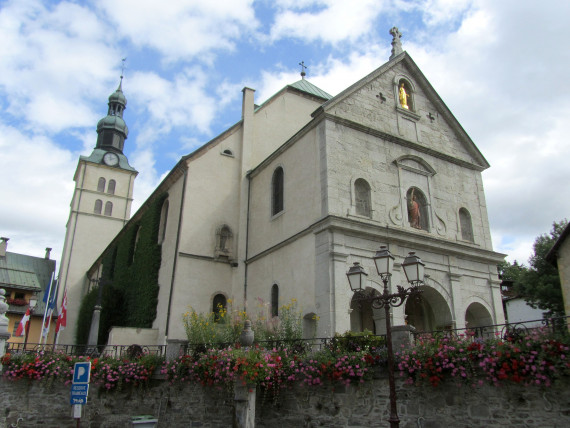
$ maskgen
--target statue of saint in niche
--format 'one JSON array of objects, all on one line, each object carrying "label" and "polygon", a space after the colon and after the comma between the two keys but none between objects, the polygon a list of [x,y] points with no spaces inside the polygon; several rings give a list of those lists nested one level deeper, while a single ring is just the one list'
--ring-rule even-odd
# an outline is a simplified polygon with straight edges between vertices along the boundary
[{"label": "statue of saint in niche", "polygon": [[409,221],[411,226],[417,229],[422,229],[420,221],[421,214],[420,211],[420,207],[416,197],[414,194],[414,189],[412,188],[411,194],[408,200],[408,213]]},{"label": "statue of saint in niche", "polygon": [[408,101],[408,97],[409,97],[404,87],[404,83],[401,83],[400,86],[399,93],[399,97],[400,103],[402,108],[409,109],[407,101]]}]

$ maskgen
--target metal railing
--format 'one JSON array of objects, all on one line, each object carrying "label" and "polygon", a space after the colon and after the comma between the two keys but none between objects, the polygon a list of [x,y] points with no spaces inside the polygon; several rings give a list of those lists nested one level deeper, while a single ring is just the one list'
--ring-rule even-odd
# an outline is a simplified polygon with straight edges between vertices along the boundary
[{"label": "metal railing", "polygon": [[455,329],[447,329],[432,331],[413,331],[414,341],[426,336],[437,337],[452,337],[456,338],[469,337],[477,339],[504,338],[502,339],[512,338],[510,339],[522,338],[534,334],[542,336],[547,335],[569,335],[570,316],[555,317],[509,323],[470,327]]},{"label": "metal railing", "polygon": [[[286,340],[264,340],[254,341],[252,347],[270,350],[274,349],[279,350],[287,350],[296,354],[303,354],[309,352],[315,352],[327,349],[341,349],[349,351],[355,351],[367,348],[371,348],[384,349],[386,344],[386,335],[374,335],[356,336],[339,336],[323,338],[294,339]],[[225,343],[198,343],[188,344],[182,351],[182,355],[194,355],[206,352],[211,349],[222,349],[240,347],[239,343],[223,342]]]},{"label": "metal railing", "polygon": [[29,343],[24,347],[24,343],[7,343],[6,350],[7,353],[16,354],[31,353],[50,352],[60,353],[71,356],[103,356],[117,358],[127,357],[132,358],[148,354],[162,356],[166,355],[166,345],[96,345],[98,346],[89,345],[39,344]]},{"label": "metal railing", "polygon": [[[570,316],[523,321],[514,323],[499,324],[453,329],[447,329],[431,331],[411,331],[414,342],[424,337],[449,337],[460,338],[464,337],[476,339],[503,338],[517,339],[532,335],[546,336],[551,335],[569,336]],[[117,358],[127,357],[131,358],[142,355],[149,354],[160,356],[166,356],[166,345],[102,345],[92,346],[88,345],[42,344],[27,343],[25,349],[23,343],[6,343],[6,353],[19,354],[25,353],[56,352],[72,356],[105,356]],[[385,348],[386,340],[386,335],[352,335],[335,337],[286,340],[267,340],[255,341],[253,346],[265,349],[287,349],[294,353],[300,354],[328,349],[341,349],[351,351],[365,348],[380,351]],[[200,343],[188,344],[180,350],[182,355],[194,355],[203,353],[210,349],[222,349],[240,347],[239,343],[231,343]]]}]

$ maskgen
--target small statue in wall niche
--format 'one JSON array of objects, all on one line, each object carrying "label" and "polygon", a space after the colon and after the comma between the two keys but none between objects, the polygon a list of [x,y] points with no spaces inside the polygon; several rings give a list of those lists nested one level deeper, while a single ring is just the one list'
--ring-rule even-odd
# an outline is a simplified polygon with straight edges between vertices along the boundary
[{"label": "small statue in wall niche", "polygon": [[401,83],[400,86],[399,93],[399,97],[400,103],[402,108],[407,109],[409,109],[407,101],[408,99],[408,95],[406,92],[404,85],[404,83]]},{"label": "small statue in wall niche", "polygon": [[414,189],[412,189],[410,197],[408,201],[408,209],[409,221],[411,226],[417,229],[422,229],[420,219],[421,216],[419,203],[418,203],[415,195],[414,194]]}]

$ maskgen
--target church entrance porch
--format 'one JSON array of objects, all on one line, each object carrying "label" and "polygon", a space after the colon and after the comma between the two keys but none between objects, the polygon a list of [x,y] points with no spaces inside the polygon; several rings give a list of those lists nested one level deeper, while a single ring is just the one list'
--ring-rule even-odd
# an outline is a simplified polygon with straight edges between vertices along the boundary
[{"label": "church entrance porch", "polygon": [[421,286],[422,293],[419,297],[408,299],[405,306],[405,314],[406,324],[412,326],[419,332],[426,331],[447,330],[453,328],[452,315],[449,307],[446,301],[438,291],[429,286]]}]

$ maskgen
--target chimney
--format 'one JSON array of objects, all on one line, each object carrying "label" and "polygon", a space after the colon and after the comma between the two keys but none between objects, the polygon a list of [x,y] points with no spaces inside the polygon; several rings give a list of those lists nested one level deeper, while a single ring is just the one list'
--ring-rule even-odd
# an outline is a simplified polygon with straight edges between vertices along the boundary
[{"label": "chimney", "polygon": [[0,257],[4,257],[6,256],[7,244],[9,238],[4,237],[0,237]]},{"label": "chimney", "polygon": [[243,95],[242,104],[242,119],[252,117],[255,108],[254,101],[254,96],[255,90],[247,87],[242,88]]},{"label": "chimney", "polygon": [[50,259],[50,253],[52,249],[53,248],[46,247],[45,258],[46,259]]}]

